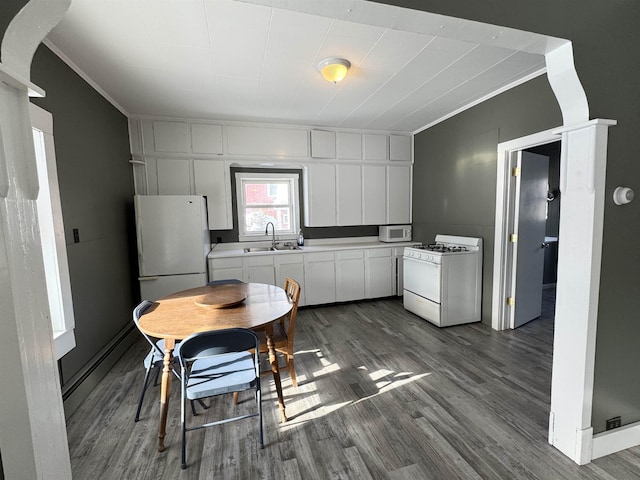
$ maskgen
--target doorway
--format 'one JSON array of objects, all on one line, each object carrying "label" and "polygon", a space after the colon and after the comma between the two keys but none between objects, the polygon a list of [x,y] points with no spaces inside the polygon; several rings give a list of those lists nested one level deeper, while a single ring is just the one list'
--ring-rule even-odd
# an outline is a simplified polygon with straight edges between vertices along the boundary
[{"label": "doorway", "polygon": [[515,303],[510,322],[510,328],[517,328],[528,322],[542,317],[553,320],[555,308],[555,293],[556,289],[560,216],[560,164],[561,142],[557,141],[523,150],[518,157],[520,170],[516,181],[515,204],[517,242],[512,246],[516,250],[513,263],[515,283],[513,295]]}]

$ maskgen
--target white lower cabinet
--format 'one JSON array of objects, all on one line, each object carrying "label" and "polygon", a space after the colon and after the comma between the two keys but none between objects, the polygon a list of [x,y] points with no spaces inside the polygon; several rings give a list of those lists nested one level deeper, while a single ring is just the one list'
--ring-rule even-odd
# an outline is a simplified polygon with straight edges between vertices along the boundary
[{"label": "white lower cabinet", "polygon": [[272,285],[276,284],[275,280],[274,257],[273,255],[260,255],[258,256],[244,257],[244,278],[247,283],[262,283]]},{"label": "white lower cabinet", "polygon": [[402,294],[402,284],[398,284],[398,275],[402,275],[401,267],[403,247],[352,248],[345,250],[312,252],[251,254],[243,256],[219,257],[209,259],[209,280],[238,279],[247,282],[271,284],[283,287],[287,277],[294,279],[301,285],[301,293],[299,305],[315,305],[372,298],[378,298]]},{"label": "white lower cabinet", "polygon": [[209,259],[209,281],[231,279],[244,280],[243,269],[243,261],[241,257],[231,257],[229,258],[219,258]]},{"label": "white lower cabinet", "polygon": [[304,277],[304,255],[300,254],[278,254],[274,258],[276,285],[284,287],[285,281],[287,277],[291,278],[300,284],[301,290],[299,302],[299,306],[303,306],[307,304],[305,300],[306,291]]},{"label": "white lower cabinet", "polygon": [[348,250],[346,251],[338,251],[335,255],[336,285],[336,301],[351,301],[365,298],[365,281],[364,250]]},{"label": "white lower cabinet", "polygon": [[386,297],[394,295],[395,291],[394,285],[395,281],[395,258],[392,254],[392,248],[378,248],[365,250],[365,298],[371,298]]},{"label": "white lower cabinet", "polygon": [[307,305],[311,305],[333,303],[336,301],[336,285],[335,262],[334,252],[316,252],[304,254],[304,270],[305,298]]}]

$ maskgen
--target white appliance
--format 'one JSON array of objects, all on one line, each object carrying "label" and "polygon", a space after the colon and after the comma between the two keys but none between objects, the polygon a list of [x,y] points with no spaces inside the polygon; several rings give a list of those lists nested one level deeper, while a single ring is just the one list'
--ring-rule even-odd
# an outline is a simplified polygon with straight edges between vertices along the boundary
[{"label": "white appliance", "polygon": [[398,242],[411,241],[411,225],[388,225],[386,226],[379,226],[379,241],[384,242]]},{"label": "white appliance", "polygon": [[134,199],[138,253],[139,279],[142,299],[154,301],[173,292],[205,285],[207,281],[207,255],[210,250],[210,242],[205,199],[201,196],[171,195],[135,195]]},{"label": "white appliance", "polygon": [[433,244],[405,248],[403,257],[404,269],[403,273],[404,285],[403,303],[406,309],[440,327],[481,321],[482,269],[482,239],[478,238],[443,235],[437,235]]}]

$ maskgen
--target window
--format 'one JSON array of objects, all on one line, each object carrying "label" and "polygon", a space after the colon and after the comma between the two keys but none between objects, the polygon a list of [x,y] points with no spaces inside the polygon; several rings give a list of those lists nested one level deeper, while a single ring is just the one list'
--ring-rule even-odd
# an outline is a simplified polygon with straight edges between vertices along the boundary
[{"label": "window", "polygon": [[32,129],[34,140],[38,179],[40,188],[37,200],[38,221],[40,229],[47,291],[57,360],[75,347],[74,318],[70,281],[58,183],[51,114],[31,104]]},{"label": "window", "polygon": [[239,233],[239,241],[262,240],[271,239],[271,231],[265,236],[266,225],[270,222],[275,226],[275,233],[279,239],[296,239],[300,223],[298,184],[300,176],[296,173],[235,172]]}]

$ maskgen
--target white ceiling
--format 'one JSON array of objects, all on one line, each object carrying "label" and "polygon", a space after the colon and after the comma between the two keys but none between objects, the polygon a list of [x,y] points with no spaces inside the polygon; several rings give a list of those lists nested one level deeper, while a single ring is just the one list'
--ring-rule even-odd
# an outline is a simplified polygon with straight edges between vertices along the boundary
[{"label": "white ceiling", "polygon": [[[46,43],[126,115],[259,122],[405,132],[419,131],[498,92],[544,73],[544,54],[566,41],[516,30],[358,0],[73,0],[68,13],[48,37]],[[353,64],[345,81],[335,85],[323,80],[316,67],[322,59],[335,56],[346,58]]]}]

